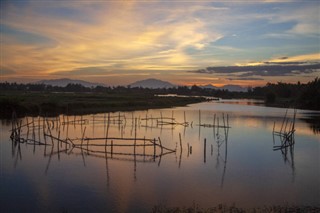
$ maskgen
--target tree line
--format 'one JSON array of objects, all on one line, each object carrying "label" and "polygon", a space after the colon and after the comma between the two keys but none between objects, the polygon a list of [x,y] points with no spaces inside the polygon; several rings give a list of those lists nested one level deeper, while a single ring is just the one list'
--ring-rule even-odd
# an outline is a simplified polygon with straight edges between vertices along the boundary
[{"label": "tree line", "polygon": [[208,96],[227,99],[234,98],[264,99],[266,104],[271,106],[290,107],[303,108],[307,109],[320,110],[320,78],[315,78],[314,80],[304,84],[299,82],[295,83],[284,83],[280,82],[274,83],[268,83],[264,86],[258,87],[249,87],[247,92],[238,92],[226,90],[204,88],[194,85],[190,87],[185,86],[181,86],[170,88],[162,88],[154,89],[138,87],[122,86],[108,87],[104,86],[86,87],[80,84],[69,84],[65,87],[40,84],[24,84],[4,82],[0,83],[0,91],[41,92],[62,92],[85,93],[97,93],[120,94],[172,94],[192,96]]}]

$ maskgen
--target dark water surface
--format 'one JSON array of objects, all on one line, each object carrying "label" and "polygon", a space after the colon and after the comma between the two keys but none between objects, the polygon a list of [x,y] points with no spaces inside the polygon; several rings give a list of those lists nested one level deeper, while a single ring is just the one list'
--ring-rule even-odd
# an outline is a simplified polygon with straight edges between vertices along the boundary
[{"label": "dark water surface", "polygon": [[[320,154],[319,112],[298,110],[295,122],[294,146],[284,150],[273,150],[273,145],[280,145],[280,138],[272,134],[275,121],[275,130],[280,130],[286,109],[228,103],[207,102],[178,108],[109,114],[110,125],[107,124],[108,114],[102,114],[53,118],[47,118],[44,123],[42,117],[20,119],[22,125],[33,121],[34,125],[22,128],[21,137],[30,139],[28,143],[12,143],[10,139],[11,121],[1,120],[1,175],[0,188],[1,212],[64,212],[150,212],[155,205],[165,205],[169,207],[192,206],[194,202],[204,208],[223,204],[244,207],[261,207],[267,205],[299,205],[320,206]],[[77,145],[74,149],[68,144],[43,136],[43,122],[47,133],[64,141],[69,138]],[[155,148],[150,141],[137,139],[155,139],[159,145],[159,137],[163,146],[169,150],[162,150],[159,146]],[[288,110],[288,129],[293,117],[293,110]],[[40,141],[49,145],[35,145],[31,140]],[[106,142],[110,145],[105,149],[105,136],[112,137]],[[82,138],[101,138],[93,141],[82,140]],[[82,123],[71,123],[81,119],[86,121]],[[109,146],[118,144],[135,146]],[[118,138],[136,139],[123,141]],[[172,116],[177,124],[171,124]],[[186,121],[189,125],[180,125]],[[199,127],[199,123],[207,125]],[[181,147],[179,135],[181,135]]]}]

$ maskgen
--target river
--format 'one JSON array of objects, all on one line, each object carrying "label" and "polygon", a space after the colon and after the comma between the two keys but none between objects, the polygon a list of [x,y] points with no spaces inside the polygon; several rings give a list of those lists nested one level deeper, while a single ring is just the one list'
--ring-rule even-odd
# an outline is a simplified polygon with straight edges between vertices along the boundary
[{"label": "river", "polygon": [[[247,101],[241,103],[212,101],[169,109],[158,109],[142,111],[108,113],[79,116],[61,116],[52,118],[34,117],[25,117],[16,121],[15,128],[21,127],[19,134],[19,142],[12,142],[10,138],[12,127],[11,121],[1,119],[1,212],[123,212],[150,212],[155,206],[178,207],[190,207],[194,205],[206,208],[221,204],[249,208],[277,205],[320,206],[320,164],[319,157],[320,147],[319,112],[298,109],[295,117],[293,109],[287,109],[258,106],[253,102]],[[295,130],[290,140],[291,146],[274,150],[281,145],[281,137],[273,132],[288,131]]]}]

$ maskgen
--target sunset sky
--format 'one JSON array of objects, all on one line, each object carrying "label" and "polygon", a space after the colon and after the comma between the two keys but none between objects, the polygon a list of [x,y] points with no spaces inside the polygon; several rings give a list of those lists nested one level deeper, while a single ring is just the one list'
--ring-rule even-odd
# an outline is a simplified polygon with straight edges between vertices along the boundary
[{"label": "sunset sky", "polygon": [[320,1],[303,0],[299,1],[275,1],[271,0],[261,1],[40,1],[1,1],[1,81],[9,81],[30,82],[43,79],[70,78],[102,83],[109,85],[124,85],[147,78],[155,78],[181,85],[204,84],[213,84],[218,86],[226,84],[251,85],[263,85],[267,82],[307,82],[320,75]]}]

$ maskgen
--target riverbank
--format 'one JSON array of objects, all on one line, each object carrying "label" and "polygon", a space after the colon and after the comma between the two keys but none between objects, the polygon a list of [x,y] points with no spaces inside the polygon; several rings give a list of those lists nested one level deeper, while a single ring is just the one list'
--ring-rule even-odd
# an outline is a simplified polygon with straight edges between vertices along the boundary
[{"label": "riverbank", "polygon": [[299,206],[291,205],[293,206],[288,205],[282,206],[276,205],[270,206],[266,206],[255,208],[246,208],[238,207],[234,205],[230,205],[220,204],[216,206],[208,208],[203,208],[198,205],[194,204],[193,206],[185,207],[168,207],[163,205],[159,205],[154,207],[151,212],[154,213],[164,213],[162,212],[171,213],[190,213],[215,212],[220,213],[224,212],[243,213],[247,212],[251,213],[255,213],[280,212],[288,212],[315,213],[320,211],[320,207],[312,206]]},{"label": "riverbank", "polygon": [[161,97],[148,93],[122,94],[94,93],[95,92],[89,93],[63,92],[58,93],[56,92],[32,92],[10,91],[12,92],[7,92],[0,95],[0,105],[1,107],[0,118],[10,118],[15,111],[19,117],[27,115],[39,115],[54,116],[60,114],[66,114],[70,115],[85,114],[108,112],[140,110],[160,108],[167,108],[181,106],[185,106],[189,104],[202,102],[207,99],[200,97]]}]

